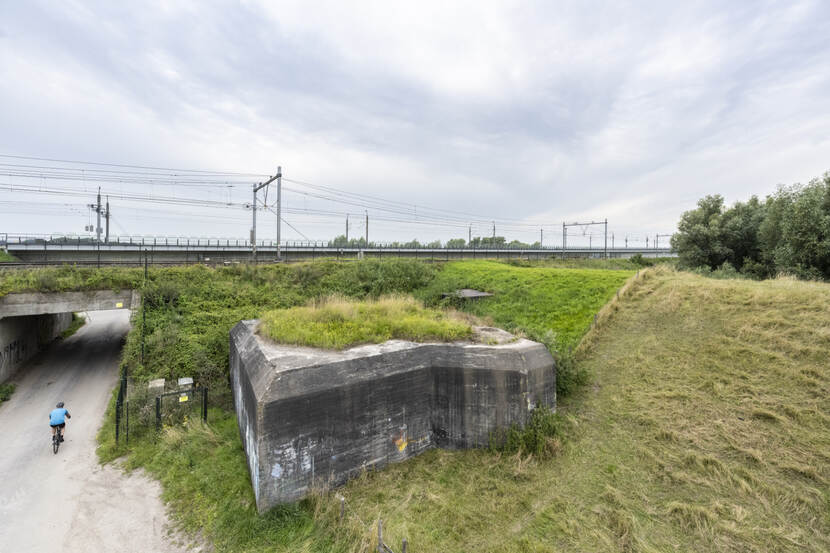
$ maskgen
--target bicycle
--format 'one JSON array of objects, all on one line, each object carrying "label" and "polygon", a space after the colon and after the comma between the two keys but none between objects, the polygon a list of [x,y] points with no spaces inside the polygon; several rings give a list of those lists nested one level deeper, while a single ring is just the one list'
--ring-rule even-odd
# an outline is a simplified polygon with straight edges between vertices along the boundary
[{"label": "bicycle", "polygon": [[52,443],[53,449],[53,453],[57,455],[60,444],[63,440],[62,435],[62,428],[57,425],[55,434],[53,436]]}]

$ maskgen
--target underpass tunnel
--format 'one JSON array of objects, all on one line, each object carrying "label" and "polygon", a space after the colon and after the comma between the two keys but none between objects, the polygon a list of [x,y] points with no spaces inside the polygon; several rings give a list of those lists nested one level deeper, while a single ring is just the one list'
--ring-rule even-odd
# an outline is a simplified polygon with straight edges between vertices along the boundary
[{"label": "underpass tunnel", "polygon": [[62,313],[7,317],[0,319],[0,383],[9,379],[31,358],[62,334],[71,325],[73,318],[73,312]]},{"label": "underpass tunnel", "polygon": [[[124,334],[129,326],[130,311],[138,304],[137,294],[131,290],[121,291],[98,290],[86,292],[34,293],[8,294],[0,299],[0,384],[15,377],[25,368],[28,362],[40,352],[48,348],[69,328],[73,321],[73,313],[84,313],[86,318],[102,323],[108,321],[119,328],[118,332]],[[99,328],[98,333],[109,337],[108,328]]]}]

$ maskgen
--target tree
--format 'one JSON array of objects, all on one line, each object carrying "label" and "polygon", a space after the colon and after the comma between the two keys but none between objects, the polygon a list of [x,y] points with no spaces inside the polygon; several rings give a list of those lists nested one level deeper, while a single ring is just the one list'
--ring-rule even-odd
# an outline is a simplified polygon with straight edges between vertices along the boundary
[{"label": "tree", "polygon": [[470,242],[470,247],[489,248],[501,248],[505,246],[506,240],[503,236],[497,236],[495,237],[474,237]]},{"label": "tree", "polygon": [[797,192],[788,205],[781,222],[781,229],[783,248],[779,247],[778,261],[787,268],[805,277],[813,277],[830,278],[830,173],[826,173],[822,179],[814,179],[806,186],[797,188]]},{"label": "tree", "polygon": [[753,196],[746,203],[738,202],[726,210],[721,196],[707,196],[699,201],[696,209],[684,213],[678,225],[678,232],[672,239],[672,246],[678,254],[682,265],[693,268],[706,267],[713,270],[728,264],[744,274],[759,278],[764,278],[783,271],[794,273],[802,277],[830,279],[830,173],[825,173],[822,178],[813,179],[806,186],[798,184],[780,188],[763,202]]},{"label": "tree", "polygon": [[673,248],[678,254],[681,264],[688,267],[700,267],[704,266],[714,270],[726,261],[728,252],[722,241],[720,222],[723,211],[724,199],[719,195],[709,195],[698,201],[698,208],[684,213],[681,217],[678,227],[678,232],[672,237],[671,242]]},{"label": "tree", "polygon": [[759,238],[759,228],[764,219],[766,210],[765,204],[761,203],[756,196],[752,196],[749,201],[745,203],[737,202],[722,214],[719,224],[719,239],[724,248],[726,259],[736,270],[741,271],[746,263],[757,264],[761,262],[761,250]]},{"label": "tree", "polygon": [[454,238],[456,239],[451,239],[446,242],[446,248],[464,248],[467,242],[462,238]]}]

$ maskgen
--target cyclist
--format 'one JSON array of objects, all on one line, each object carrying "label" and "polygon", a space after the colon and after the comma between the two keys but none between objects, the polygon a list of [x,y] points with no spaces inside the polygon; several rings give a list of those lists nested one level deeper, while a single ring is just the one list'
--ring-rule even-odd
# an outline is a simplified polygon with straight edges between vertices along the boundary
[{"label": "cyclist", "polygon": [[56,408],[50,412],[49,418],[53,437],[55,436],[57,427],[62,428],[61,442],[64,442],[65,430],[65,418],[72,418],[68,411],[68,410],[64,408],[64,402],[57,402]]}]

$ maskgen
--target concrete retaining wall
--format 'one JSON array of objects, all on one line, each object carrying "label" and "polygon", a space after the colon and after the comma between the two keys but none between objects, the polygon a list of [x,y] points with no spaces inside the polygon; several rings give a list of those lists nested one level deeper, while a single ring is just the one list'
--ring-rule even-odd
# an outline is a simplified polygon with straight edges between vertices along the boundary
[{"label": "concrete retaining wall", "polygon": [[5,317],[0,320],[0,382],[6,381],[28,360],[68,328],[72,320],[72,312],[66,313],[27,316],[17,317]]},{"label": "concrete retaining wall", "polygon": [[114,291],[110,290],[94,290],[85,292],[19,293],[9,294],[0,298],[0,318],[6,317],[55,313],[80,312],[87,311],[121,309],[131,309],[140,302],[139,294],[131,290]]},{"label": "concrete retaining wall", "polygon": [[543,345],[514,337],[496,329],[489,329],[486,343],[419,344],[401,341],[357,347],[341,352],[277,345],[256,335],[257,321],[244,321],[232,328],[230,343],[231,378],[239,426],[259,511],[302,498],[313,484],[337,486],[364,469],[402,461],[432,447],[463,448],[486,446],[493,431],[525,423],[531,410],[539,404],[555,407],[555,372],[553,358]]}]

